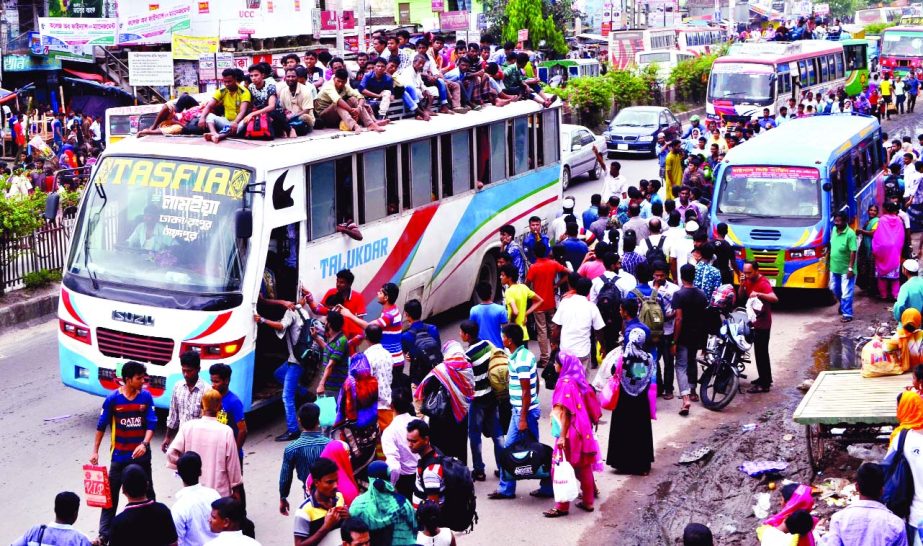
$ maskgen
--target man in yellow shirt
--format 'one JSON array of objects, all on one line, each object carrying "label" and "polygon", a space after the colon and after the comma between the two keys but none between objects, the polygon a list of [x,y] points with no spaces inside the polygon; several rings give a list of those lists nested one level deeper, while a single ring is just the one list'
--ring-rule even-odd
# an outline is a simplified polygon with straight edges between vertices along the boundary
[{"label": "man in yellow shirt", "polygon": [[890,120],[890,110],[893,98],[892,83],[889,74],[886,73],[879,85],[880,87],[880,93],[884,104],[886,119]]},{"label": "man in yellow shirt", "polygon": [[500,277],[501,283],[507,287],[504,296],[509,322],[517,324],[522,328],[525,342],[529,340],[528,331],[525,325],[528,316],[534,312],[543,304],[544,300],[524,284],[519,283],[519,270],[513,265],[509,263],[501,268]]},{"label": "man in yellow shirt", "polygon": [[[242,128],[239,123],[247,113],[251,99],[251,95],[247,88],[240,85],[244,75],[240,69],[228,68],[221,73],[224,86],[216,91],[206,105],[199,120],[199,127],[204,130],[207,126],[208,131],[205,135],[205,139],[216,143],[230,135],[237,135]],[[223,116],[214,113],[215,108],[220,105],[224,108]]]},{"label": "man in yellow shirt", "polygon": [[671,151],[666,155],[665,168],[666,194],[668,199],[677,197],[672,194],[672,188],[678,186],[682,186],[683,172],[683,156],[681,148],[681,141],[676,139],[671,142]]}]

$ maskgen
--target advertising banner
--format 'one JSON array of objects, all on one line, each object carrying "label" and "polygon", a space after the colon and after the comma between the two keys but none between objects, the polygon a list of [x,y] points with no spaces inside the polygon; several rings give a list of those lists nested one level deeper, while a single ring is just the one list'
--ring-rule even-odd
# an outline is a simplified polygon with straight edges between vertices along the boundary
[{"label": "advertising banner", "polygon": [[178,34],[172,34],[172,54],[174,59],[197,60],[203,55],[217,53],[219,46],[219,38],[216,36],[209,36],[205,37],[197,36],[189,36]]},{"label": "advertising banner", "polygon": [[172,86],[174,82],[173,59],[170,52],[130,52],[128,54],[129,82],[131,86]]},{"label": "advertising banner", "polygon": [[440,18],[440,30],[445,31],[467,30],[469,26],[468,13],[467,11],[447,11],[439,14]]},{"label": "advertising banner", "polygon": [[60,47],[95,45],[106,46],[113,46],[117,44],[118,22],[113,18],[57,18],[39,17],[39,31],[42,37],[42,44],[52,49],[56,49]]},{"label": "advertising banner", "polygon": [[173,34],[177,32],[182,33],[190,29],[190,21],[192,9],[192,5],[184,5],[171,8],[155,10],[119,18],[119,45],[156,44],[163,44],[170,43]]}]

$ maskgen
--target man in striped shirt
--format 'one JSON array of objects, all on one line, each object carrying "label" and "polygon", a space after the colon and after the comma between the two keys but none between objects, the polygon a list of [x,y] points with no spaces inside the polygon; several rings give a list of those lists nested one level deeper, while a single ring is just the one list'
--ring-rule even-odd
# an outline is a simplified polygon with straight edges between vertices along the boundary
[{"label": "man in striped shirt", "polygon": [[204,381],[200,377],[201,364],[199,354],[192,350],[188,350],[180,355],[181,369],[184,381],[176,384],[172,393],[170,406],[166,424],[167,428],[161,448],[165,454],[169,446],[182,424],[190,420],[201,418],[201,403],[203,395],[207,387]]},{"label": "man in striped shirt", "polygon": [[356,324],[363,330],[370,324],[376,324],[381,327],[382,331],[381,345],[391,354],[394,371],[394,380],[403,375],[403,370],[405,361],[402,346],[403,317],[400,310],[395,303],[399,294],[399,287],[393,283],[386,283],[379,290],[376,295],[378,303],[382,306],[381,314],[378,319],[368,322],[357,316],[351,311],[341,306],[337,308],[344,318]]},{"label": "man in striped shirt", "polygon": [[503,438],[499,418],[498,401],[489,381],[488,373],[491,356],[497,348],[488,341],[479,339],[479,324],[470,320],[464,320],[460,326],[460,339],[469,346],[465,356],[472,365],[475,378],[475,393],[469,411],[468,430],[474,469],[472,474],[473,480],[486,481],[485,465],[481,448],[482,442],[481,437],[482,433],[491,438],[494,445],[495,462],[500,460],[500,453],[503,447]]},{"label": "man in striped shirt", "polygon": [[123,386],[109,394],[104,401],[98,422],[90,464],[98,465],[100,445],[107,426],[111,428],[111,460],[109,470],[110,489],[112,498],[112,508],[102,509],[100,517],[99,537],[102,544],[108,544],[111,524],[117,510],[123,471],[129,465],[138,464],[147,475],[147,496],[151,499],[155,498],[151,475],[151,463],[150,444],[157,422],[153,399],[150,393],[142,389],[147,375],[145,366],[139,362],[129,361],[123,365],[121,373]]},{"label": "man in striped shirt", "polygon": [[315,403],[305,403],[298,409],[298,418],[303,431],[300,437],[291,443],[285,448],[280,473],[279,489],[280,493],[280,502],[279,509],[281,514],[287,516],[290,508],[287,498],[290,492],[292,481],[292,470],[296,472],[298,479],[304,483],[310,474],[310,470],[325,448],[331,440],[320,433],[319,426],[320,409]]},{"label": "man in striped shirt", "polygon": [[[539,440],[539,426],[540,412],[538,396],[537,358],[525,347],[523,328],[513,323],[504,326],[502,331],[505,348],[510,352],[510,401],[512,408],[512,416],[505,440],[505,447],[509,447],[524,439],[527,430],[535,440]],[[489,494],[487,498],[495,500],[516,498],[516,481],[504,481],[502,477],[497,490]],[[530,496],[544,498],[554,497],[550,477],[540,481],[540,488],[531,492]]]}]

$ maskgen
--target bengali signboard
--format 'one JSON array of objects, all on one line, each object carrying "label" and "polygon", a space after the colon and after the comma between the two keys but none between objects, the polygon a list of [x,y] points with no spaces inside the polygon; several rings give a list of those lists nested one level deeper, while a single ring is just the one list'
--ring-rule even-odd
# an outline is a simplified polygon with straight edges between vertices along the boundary
[{"label": "bengali signboard", "polygon": [[744,177],[766,179],[818,179],[818,169],[807,167],[764,166],[733,166],[731,172],[731,176],[738,177]]},{"label": "bengali signboard", "polygon": [[130,52],[128,54],[129,82],[131,86],[172,86],[174,82],[173,60],[171,52]]},{"label": "bengali signboard", "polygon": [[197,60],[203,55],[217,53],[219,46],[219,38],[215,36],[202,37],[198,36],[189,36],[177,34],[172,34],[172,55],[174,59]]},{"label": "bengali signboard", "polygon": [[170,43],[173,34],[177,32],[188,31],[190,27],[192,5],[184,5],[171,8],[145,12],[119,19],[119,45],[156,44],[163,44]]},{"label": "bengali signboard", "polygon": [[117,20],[113,18],[101,18],[97,19],[85,18],[55,18],[39,17],[39,32],[42,37],[42,44],[52,49],[64,47],[101,45],[99,46],[113,46],[117,44],[118,26]]},{"label": "bengali signboard", "polygon": [[467,30],[469,27],[469,20],[468,18],[469,12],[465,11],[447,11],[439,14],[440,26],[440,30],[445,31],[450,31]]}]

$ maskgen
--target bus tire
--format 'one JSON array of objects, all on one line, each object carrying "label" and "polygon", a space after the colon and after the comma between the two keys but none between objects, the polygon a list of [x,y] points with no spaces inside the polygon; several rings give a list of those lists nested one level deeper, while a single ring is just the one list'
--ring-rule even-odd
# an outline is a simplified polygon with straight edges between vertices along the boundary
[{"label": "bus tire", "polygon": [[477,294],[477,285],[482,282],[487,282],[491,287],[491,293],[495,300],[499,294],[499,275],[497,267],[497,257],[494,251],[490,251],[484,256],[478,270],[471,296],[471,306],[482,303]]},{"label": "bus tire", "polygon": [[567,190],[569,185],[571,173],[569,167],[564,167],[562,170],[561,180],[562,190]]}]

